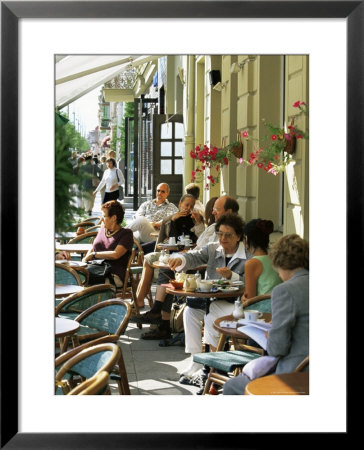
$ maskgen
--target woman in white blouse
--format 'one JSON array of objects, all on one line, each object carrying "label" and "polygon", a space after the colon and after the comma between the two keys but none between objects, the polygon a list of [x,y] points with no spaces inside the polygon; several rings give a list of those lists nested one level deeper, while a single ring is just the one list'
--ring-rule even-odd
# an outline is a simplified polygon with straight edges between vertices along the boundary
[{"label": "woman in white blouse", "polygon": [[124,177],[121,171],[116,166],[116,162],[114,158],[110,158],[106,161],[108,168],[104,171],[102,179],[97,187],[93,193],[94,197],[105,185],[105,192],[104,197],[102,201],[103,204],[111,200],[117,200],[119,196],[119,186],[123,185],[125,181]]}]

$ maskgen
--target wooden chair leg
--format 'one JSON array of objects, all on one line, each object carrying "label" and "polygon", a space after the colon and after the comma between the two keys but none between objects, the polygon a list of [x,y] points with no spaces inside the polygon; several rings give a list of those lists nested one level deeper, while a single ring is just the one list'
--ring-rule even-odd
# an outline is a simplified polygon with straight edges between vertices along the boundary
[{"label": "wooden chair leg", "polygon": [[214,369],[212,368],[210,368],[210,371],[207,379],[205,385],[202,395],[204,395],[208,394],[212,383],[212,379],[211,375],[214,373]]}]

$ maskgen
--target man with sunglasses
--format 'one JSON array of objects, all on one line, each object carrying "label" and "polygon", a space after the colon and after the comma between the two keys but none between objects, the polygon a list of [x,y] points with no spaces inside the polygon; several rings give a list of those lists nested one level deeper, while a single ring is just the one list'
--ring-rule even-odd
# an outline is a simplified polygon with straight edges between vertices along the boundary
[{"label": "man with sunglasses", "polygon": [[142,243],[150,242],[156,240],[158,236],[151,236],[151,233],[159,230],[163,219],[176,213],[178,210],[177,206],[169,202],[167,198],[170,192],[169,184],[165,183],[161,183],[157,187],[155,199],[142,203],[136,213],[132,222],[125,227],[130,229],[134,232],[134,237]]}]

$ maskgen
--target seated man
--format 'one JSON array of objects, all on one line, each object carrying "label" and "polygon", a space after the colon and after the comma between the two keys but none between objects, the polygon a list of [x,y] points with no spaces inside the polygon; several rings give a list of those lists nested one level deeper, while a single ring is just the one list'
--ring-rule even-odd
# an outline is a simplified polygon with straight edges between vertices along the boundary
[{"label": "seated man", "polygon": [[160,229],[163,219],[178,212],[178,208],[174,204],[169,202],[167,198],[170,192],[170,189],[167,183],[162,183],[157,186],[157,195],[155,199],[142,203],[136,213],[133,221],[125,227],[132,230],[136,239],[143,243],[154,241],[156,241],[157,236],[151,236],[152,233]]}]

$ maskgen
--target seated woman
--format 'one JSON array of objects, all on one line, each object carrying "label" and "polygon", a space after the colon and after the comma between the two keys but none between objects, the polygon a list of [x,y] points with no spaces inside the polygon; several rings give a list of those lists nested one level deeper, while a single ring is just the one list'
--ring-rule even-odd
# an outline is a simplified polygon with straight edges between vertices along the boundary
[{"label": "seated woman", "polygon": [[[280,358],[274,373],[288,373],[294,371],[297,366],[309,353],[309,250],[308,243],[296,234],[283,236],[273,247],[270,253],[273,262],[273,266],[277,268],[279,275],[283,282],[275,287],[272,292],[271,302],[272,308],[272,327],[268,332],[267,349],[268,355]],[[226,382],[223,389],[223,395],[244,395],[245,386],[251,381],[244,373]]]},{"label": "seated woman", "polygon": [[[194,211],[195,199],[191,194],[186,194],[179,200],[179,211],[163,220],[157,242],[157,244],[166,241],[168,242],[169,237],[175,237],[176,239],[183,234],[188,234],[194,244],[198,237],[204,230],[204,226],[200,214]],[[170,313],[173,296],[166,294],[166,289],[161,284],[168,283],[169,279],[174,276],[173,272],[168,269],[160,269],[157,281],[157,286],[155,302],[152,309],[146,313],[134,316],[133,321],[141,323],[157,323],[161,321],[168,323],[168,329],[162,327],[162,331],[158,331],[147,333],[141,336],[144,339],[156,339],[169,338],[170,334],[169,323]],[[149,290],[153,278],[154,270],[152,264],[159,259],[160,252],[153,252],[145,256],[142,275],[137,291],[137,305],[140,307],[144,306],[144,299]]]},{"label": "seated woman", "polygon": [[[256,296],[271,293],[273,288],[277,285],[281,283],[281,279],[272,266],[272,261],[268,254],[269,240],[269,236],[273,231],[273,222],[269,220],[255,219],[248,222],[243,231],[245,248],[248,253],[253,257],[247,261],[245,265],[245,291],[241,301],[249,299]],[[253,309],[263,312],[271,312],[271,300],[267,299],[253,305]]]},{"label": "seated woman", "polygon": [[[173,254],[168,262],[172,270],[184,270],[198,266],[202,264],[207,264],[206,279],[215,279],[224,278],[237,281],[243,279],[244,267],[247,259],[243,241],[242,243],[244,223],[240,216],[234,213],[226,213],[219,218],[216,223],[216,231],[219,241],[210,243],[199,250],[191,251],[183,255]],[[235,297],[212,301],[207,311],[188,307],[185,309],[184,318],[186,353],[194,354],[202,351],[201,337],[202,321],[204,321],[204,340],[213,352],[217,348],[219,333],[213,329],[213,322],[219,317],[233,313]],[[199,364],[191,362],[191,366],[181,374],[190,377],[203,366]]]},{"label": "seated woman", "polygon": [[134,243],[132,230],[122,228],[121,224],[124,218],[125,211],[121,203],[116,200],[112,200],[105,203],[101,206],[103,226],[100,229],[93,243],[93,247],[88,252],[82,261],[86,262],[95,259],[105,259],[110,263],[115,285],[122,288],[128,262]]}]

